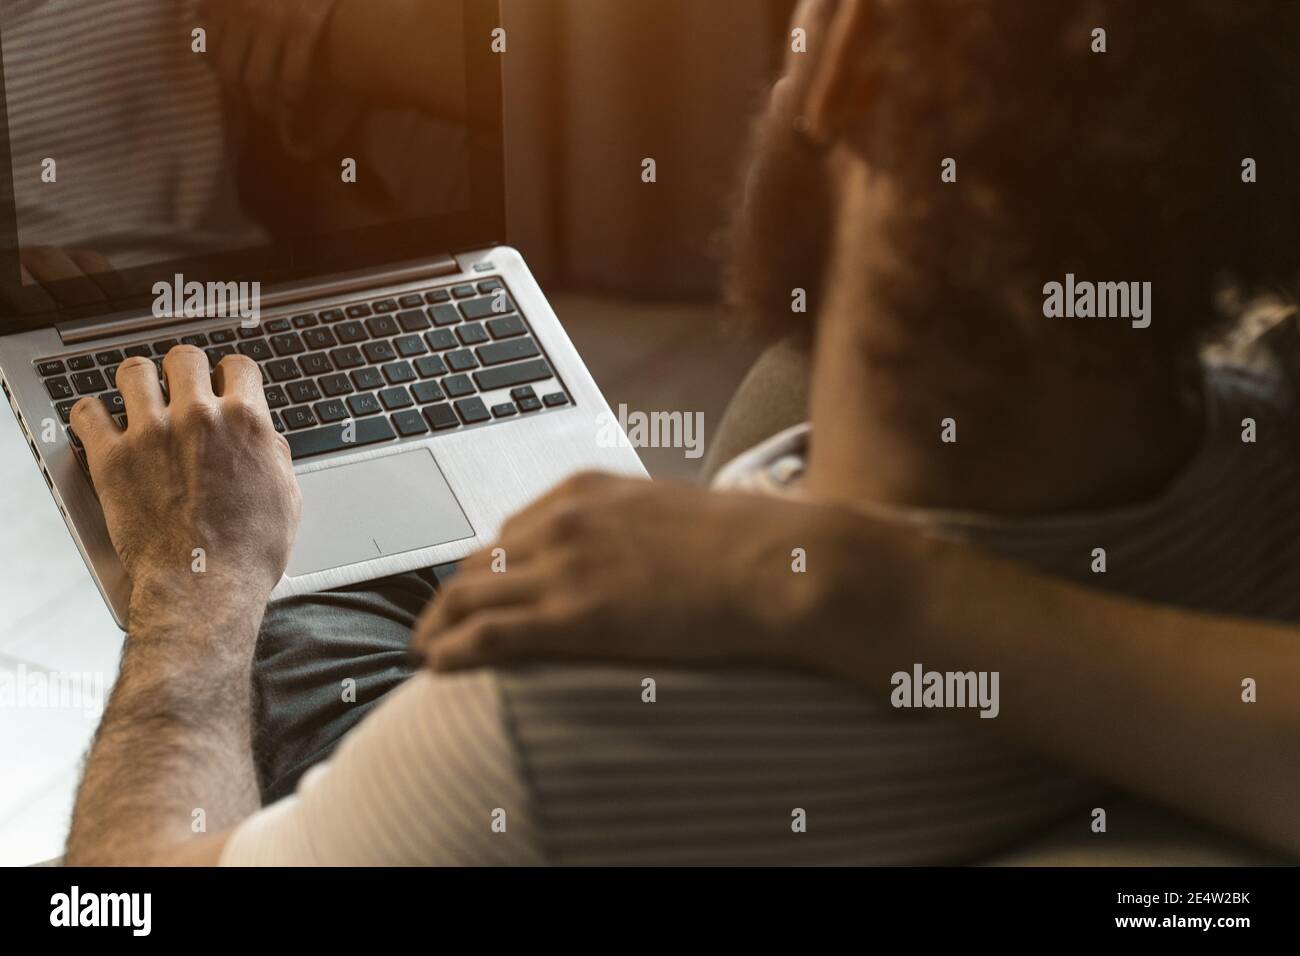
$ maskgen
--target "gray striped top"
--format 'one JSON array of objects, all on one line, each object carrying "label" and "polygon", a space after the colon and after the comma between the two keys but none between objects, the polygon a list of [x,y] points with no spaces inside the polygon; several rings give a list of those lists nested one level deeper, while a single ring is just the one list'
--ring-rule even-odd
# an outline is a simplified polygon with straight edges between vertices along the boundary
[{"label": "gray striped top", "polygon": [[[346,739],[330,762],[306,775],[295,795],[260,811],[234,830],[222,857],[224,864],[914,864],[970,861],[1026,838],[1065,814],[1078,810],[1081,828],[1098,787],[1004,744],[983,720],[949,721],[920,710],[894,710],[845,683],[784,671],[700,671],[648,666],[633,667],[537,666],[445,676],[420,673],[397,691]],[[960,537],[1059,574],[1134,595],[1205,609],[1295,621],[1300,617],[1300,479],[1293,407],[1277,384],[1221,367],[1207,369],[1207,426],[1201,451],[1164,493],[1150,502],[1112,511],[1010,522],[975,515],[891,513],[889,517]],[[724,486],[780,490],[797,484],[808,429],[800,426],[752,450],[719,475]],[[1107,573],[1090,572],[1094,547],[1107,549]],[[1255,419],[1257,442],[1242,442],[1244,418]],[[656,702],[643,702],[642,680],[655,679]],[[862,621],[862,639],[871,640],[871,621]]]}]

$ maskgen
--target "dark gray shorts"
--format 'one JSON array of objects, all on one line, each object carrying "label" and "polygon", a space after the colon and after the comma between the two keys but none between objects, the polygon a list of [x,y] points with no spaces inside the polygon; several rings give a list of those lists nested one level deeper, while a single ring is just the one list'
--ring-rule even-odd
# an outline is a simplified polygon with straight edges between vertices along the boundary
[{"label": "dark gray shorts", "polygon": [[263,803],[270,803],[292,792],[304,772],[330,755],[339,741],[390,691],[407,679],[420,664],[407,653],[413,625],[440,585],[454,570],[456,565],[445,565],[347,588],[273,602],[266,611],[256,650],[252,681],[254,752]]}]

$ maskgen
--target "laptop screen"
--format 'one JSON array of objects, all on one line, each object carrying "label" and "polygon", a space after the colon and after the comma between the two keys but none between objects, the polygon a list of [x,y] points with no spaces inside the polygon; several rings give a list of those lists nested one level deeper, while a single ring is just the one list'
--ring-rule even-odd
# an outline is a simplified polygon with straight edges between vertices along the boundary
[{"label": "laptop screen", "polygon": [[504,238],[499,57],[494,49],[499,18],[497,0],[328,0],[284,5],[233,0],[3,0],[0,14],[0,335],[146,305],[158,281],[260,281],[265,285],[479,247]]}]

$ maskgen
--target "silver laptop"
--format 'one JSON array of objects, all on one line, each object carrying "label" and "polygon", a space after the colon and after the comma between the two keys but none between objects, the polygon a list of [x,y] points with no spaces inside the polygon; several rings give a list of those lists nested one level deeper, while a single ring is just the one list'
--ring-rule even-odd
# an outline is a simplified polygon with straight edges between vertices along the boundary
[{"label": "silver laptop", "polygon": [[304,500],[301,526],[278,597],[335,587],[454,561],[491,542],[504,519],[570,474],[588,468],[642,476],[645,470],[627,442],[608,440],[617,422],[519,253],[505,245],[500,57],[490,50],[497,5],[471,0],[460,6],[464,40],[457,59],[443,42],[427,63],[429,82],[440,84],[435,108],[339,96],[331,109],[260,113],[219,85],[207,54],[194,51],[188,26],[150,22],[147,13],[169,5],[122,0],[135,11],[116,26],[80,32],[76,56],[69,56],[66,4],[19,4],[0,19],[0,138],[0,384],[54,500],[117,622],[125,628],[129,586],[110,542],[78,442],[67,426],[71,406],[83,396],[98,396],[129,429],[113,379],[118,363],[135,354],[160,360],[176,342],[203,347],[213,363],[235,351],[259,362],[274,421],[291,445]]}]

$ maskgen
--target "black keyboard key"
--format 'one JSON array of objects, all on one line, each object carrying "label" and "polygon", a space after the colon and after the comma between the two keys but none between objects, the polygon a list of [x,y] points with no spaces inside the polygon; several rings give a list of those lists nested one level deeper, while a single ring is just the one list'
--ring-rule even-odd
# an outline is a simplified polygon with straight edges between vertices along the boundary
[{"label": "black keyboard key", "polygon": [[473,373],[476,382],[481,391],[490,391],[495,389],[511,387],[552,377],[551,368],[545,360],[537,359],[532,361],[481,370]]},{"label": "black keyboard key", "polygon": [[454,372],[463,372],[478,367],[478,363],[471,351],[467,350],[460,350],[448,353],[444,357],[449,368]]},{"label": "black keyboard key", "polygon": [[318,325],[319,319],[313,314],[308,313],[294,316],[292,320],[293,327],[297,329],[306,329]]},{"label": "black keyboard key", "polygon": [[419,308],[423,303],[423,298],[419,293],[402,295],[398,300],[399,306],[404,309]]},{"label": "black keyboard key", "polygon": [[377,301],[372,304],[375,312],[381,314],[394,312],[397,308],[396,302],[392,299],[386,299]]},{"label": "black keyboard key", "polygon": [[159,341],[153,343],[153,349],[156,356],[165,356],[173,348],[180,344],[178,339],[173,338]]},{"label": "black keyboard key", "polygon": [[274,427],[277,432],[283,434],[286,430],[283,421],[278,413],[273,411],[271,414],[271,418]]},{"label": "black keyboard key", "polygon": [[293,458],[297,459],[364,446],[394,439],[397,435],[384,417],[350,423],[334,424],[315,430],[294,433],[287,435]]},{"label": "black keyboard key", "polygon": [[375,342],[369,342],[361,347],[369,362],[376,364],[392,361],[397,358],[397,353],[389,341],[379,341]]},{"label": "black keyboard key", "polygon": [[461,311],[467,320],[482,320],[515,312],[515,305],[508,295],[500,294],[475,299],[460,303]]},{"label": "black keyboard key", "polygon": [[141,344],[127,347],[123,350],[125,357],[150,357],[152,354],[152,349],[147,345]]},{"label": "black keyboard key", "polygon": [[441,357],[437,356],[430,356],[418,359],[415,361],[415,369],[421,378],[430,378],[445,375],[448,371]]},{"label": "black keyboard key", "polygon": [[417,335],[407,335],[395,339],[393,343],[398,354],[404,358],[409,358],[425,354],[428,350],[422,338]]},{"label": "black keyboard key", "polygon": [[535,398],[536,394],[532,386],[515,387],[511,391],[511,395],[512,399],[519,400],[526,398]]},{"label": "black keyboard key", "polygon": [[285,407],[289,404],[288,398],[282,386],[276,385],[265,387],[264,391],[269,409],[273,410]]},{"label": "black keyboard key", "polygon": [[319,401],[322,396],[315,383],[309,380],[293,382],[287,386],[286,391],[291,401],[295,404]]},{"label": "black keyboard key", "polygon": [[359,349],[354,346],[348,346],[343,348],[334,349],[329,354],[336,369],[345,370],[365,365],[365,360]]},{"label": "black keyboard key", "polygon": [[423,415],[432,429],[436,431],[459,427],[460,422],[450,405],[444,402],[426,407],[423,411]]},{"label": "black keyboard key", "polygon": [[348,410],[344,402],[338,399],[329,400],[320,402],[312,407],[319,421],[323,424],[331,424],[335,422],[342,421],[350,417]]},{"label": "black keyboard key", "polygon": [[472,346],[487,342],[489,338],[487,333],[482,324],[477,322],[463,325],[455,331],[462,344],[468,346]]},{"label": "black keyboard key", "polygon": [[394,317],[390,315],[380,315],[368,320],[365,324],[372,338],[385,338],[399,334],[402,330]]},{"label": "black keyboard key", "polygon": [[304,375],[314,376],[326,374],[333,371],[333,367],[327,355],[318,352],[304,355],[297,360]]},{"label": "black keyboard key", "polygon": [[467,284],[463,284],[452,287],[451,291],[452,295],[457,299],[462,299],[469,298],[475,295],[476,291],[473,285]]},{"label": "black keyboard key", "polygon": [[517,400],[517,403],[520,410],[526,413],[534,412],[543,408],[540,400],[535,397],[528,397]]},{"label": "black keyboard key", "polygon": [[352,373],[351,377],[358,390],[364,391],[380,388],[386,384],[379,370],[375,368],[363,368]]},{"label": "black keyboard key", "polygon": [[204,348],[209,344],[208,335],[201,333],[193,333],[180,338],[181,343],[199,348]]},{"label": "black keyboard key", "polygon": [[503,287],[501,280],[496,278],[491,278],[480,281],[477,285],[478,291],[483,294],[487,294]]},{"label": "black keyboard key", "polygon": [[249,340],[262,337],[265,333],[264,329],[259,325],[246,327],[242,326],[237,330],[237,337],[242,340]]},{"label": "black keyboard key", "polygon": [[210,365],[214,368],[227,355],[237,354],[234,346],[230,345],[223,345],[221,346],[215,346],[205,349]]},{"label": "black keyboard key", "polygon": [[417,435],[426,434],[429,430],[419,412],[414,410],[399,411],[390,416],[394,426],[402,437],[412,437]]},{"label": "black keyboard key", "polygon": [[70,371],[81,371],[88,370],[94,367],[94,359],[90,356],[79,356],[68,359],[67,364]]},{"label": "black keyboard key", "polygon": [[403,331],[408,332],[417,332],[430,328],[430,321],[421,310],[403,311],[397,315],[397,320]]},{"label": "black keyboard key", "polygon": [[518,314],[489,320],[486,324],[492,339],[504,339],[523,334],[527,331],[526,327],[521,317]]},{"label": "black keyboard key", "polygon": [[452,305],[441,305],[428,308],[428,313],[435,326],[441,327],[458,324],[461,320],[460,312]]},{"label": "black keyboard key", "polygon": [[383,390],[378,393],[379,397],[385,408],[390,411],[409,407],[414,403],[406,388],[400,386]]},{"label": "black keyboard key", "polygon": [[76,403],[76,399],[57,402],[55,406],[56,410],[59,415],[61,420],[65,425],[69,423],[71,410]]},{"label": "black keyboard key", "polygon": [[415,372],[409,362],[401,361],[382,366],[382,371],[388,382],[394,385],[415,381],[417,377]]},{"label": "black keyboard key", "polygon": [[475,390],[473,384],[466,375],[454,375],[443,380],[442,385],[447,394],[453,398],[458,398],[472,394]]},{"label": "black keyboard key", "polygon": [[[209,337],[212,344],[217,345],[229,343],[235,341],[236,336],[233,330],[225,329],[227,330],[218,330],[210,333]],[[137,354],[128,349],[126,354]],[[139,353],[143,355],[148,353]]]},{"label": "black keyboard key", "polygon": [[114,391],[100,396],[101,400],[109,411],[113,414],[119,414],[125,412],[125,405],[124,400],[120,392]]},{"label": "black keyboard key", "polygon": [[373,394],[354,395],[347,399],[348,406],[353,415],[359,418],[379,413],[382,409],[378,400]]},{"label": "black keyboard key", "polygon": [[238,347],[241,353],[256,361],[260,362],[269,360],[273,358],[273,352],[265,340],[260,339],[249,341],[241,342]]},{"label": "black keyboard key", "polygon": [[[78,394],[83,395],[106,391],[108,387],[103,375],[98,370],[75,373],[70,378]],[[51,396],[59,399],[67,397],[66,395],[55,395]],[[51,382],[57,380],[47,380],[47,389]]]},{"label": "black keyboard key", "polygon": [[291,357],[268,362],[265,367],[267,373],[273,382],[284,382],[301,377],[301,373],[297,364]]},{"label": "black keyboard key", "polygon": [[66,370],[63,360],[52,360],[38,363],[36,367],[39,375],[45,377],[64,374]]},{"label": "black keyboard key", "polygon": [[437,382],[431,381],[423,381],[410,386],[410,392],[415,401],[421,405],[444,400],[445,396]]},{"label": "black keyboard key", "polygon": [[98,365],[103,366],[120,364],[124,359],[123,353],[119,350],[109,350],[96,353],[95,358]]},{"label": "black keyboard key", "polygon": [[284,318],[272,320],[267,322],[265,328],[268,334],[279,334],[286,333],[291,331],[292,326],[289,320]]},{"label": "black keyboard key", "polygon": [[369,338],[362,323],[349,321],[335,327],[335,332],[340,342],[344,344],[352,344],[364,341]]},{"label": "black keyboard key", "polygon": [[425,334],[424,338],[430,349],[434,351],[441,351],[458,347],[458,342],[452,333],[446,329],[438,329]]},{"label": "black keyboard key", "polygon": [[302,338],[309,349],[318,350],[333,348],[337,346],[338,342],[333,332],[330,328],[319,327],[305,331]]},{"label": "black keyboard key", "polygon": [[490,420],[491,416],[480,397],[475,396],[455,402],[456,410],[466,425],[474,424]]},{"label": "black keyboard key", "polygon": [[270,340],[271,345],[278,356],[286,356],[299,354],[307,350],[302,339],[297,333],[289,332],[289,333],[274,335]]},{"label": "black keyboard key", "polygon": [[430,304],[435,304],[450,302],[450,293],[445,289],[436,289],[425,294],[425,301]]},{"label": "black keyboard key", "polygon": [[476,351],[479,359],[484,366],[492,366],[527,358],[532,358],[540,354],[539,350],[532,338],[519,338],[496,342],[478,347]]},{"label": "black keyboard key", "polygon": [[[71,385],[65,377],[49,378],[44,383],[51,398],[56,401],[69,398],[74,395],[74,391]],[[96,373],[78,373],[81,374],[98,374]]]},{"label": "black keyboard key", "polygon": [[335,397],[351,393],[353,389],[350,379],[345,374],[333,374],[324,376],[319,379],[319,385],[325,395],[331,397]]},{"label": "black keyboard key", "polygon": [[493,406],[491,409],[492,415],[496,418],[503,418],[512,416],[518,413],[514,403],[507,402]]},{"label": "black keyboard key", "polygon": [[113,365],[102,369],[110,388],[116,388],[116,376],[119,365]]},{"label": "black keyboard key", "polygon": [[320,312],[319,316],[322,322],[327,323],[332,323],[340,321],[346,316],[343,310],[335,308]]},{"label": "black keyboard key", "polygon": [[371,307],[366,304],[358,304],[347,307],[346,311],[347,315],[350,319],[364,318],[373,314]]},{"label": "black keyboard key", "polygon": [[310,408],[294,406],[282,412],[281,416],[287,427],[291,430],[297,430],[312,427],[318,424]]},{"label": "black keyboard key", "polygon": [[559,407],[568,404],[569,399],[565,393],[561,392],[544,395],[542,401],[546,407]]}]

